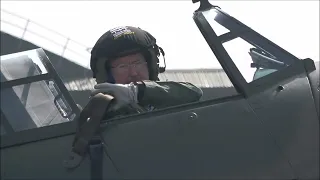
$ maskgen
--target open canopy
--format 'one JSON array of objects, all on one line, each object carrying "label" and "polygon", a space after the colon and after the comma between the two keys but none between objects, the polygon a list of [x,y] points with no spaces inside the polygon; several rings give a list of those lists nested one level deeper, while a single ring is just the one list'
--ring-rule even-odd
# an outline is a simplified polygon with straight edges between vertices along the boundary
[{"label": "open canopy", "polygon": [[45,55],[42,49],[37,49],[1,56],[1,117],[2,122],[1,125],[1,133],[7,133],[51,125],[69,121],[74,119],[75,113],[72,109],[69,102],[64,98],[65,94],[62,94],[61,89],[65,89],[65,87],[57,84],[57,80],[60,79]]}]

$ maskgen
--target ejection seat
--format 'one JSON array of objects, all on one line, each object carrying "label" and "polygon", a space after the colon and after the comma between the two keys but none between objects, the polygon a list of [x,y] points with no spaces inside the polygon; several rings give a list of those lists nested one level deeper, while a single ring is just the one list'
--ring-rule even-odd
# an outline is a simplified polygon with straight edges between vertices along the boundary
[{"label": "ejection seat", "polygon": [[[17,83],[20,84],[12,87],[1,88],[1,121],[6,121],[1,124],[1,130],[9,131],[7,130],[10,129],[14,132],[24,130],[46,126],[69,121],[70,119],[63,114],[67,108],[67,103],[64,103],[59,96],[58,90],[55,85],[54,81],[48,80],[42,80],[29,83]],[[6,60],[1,59],[1,83],[4,82],[16,80],[17,81],[23,78],[30,77],[47,73],[47,72],[42,73],[38,65],[27,55],[20,55],[22,56],[4,59]]]}]

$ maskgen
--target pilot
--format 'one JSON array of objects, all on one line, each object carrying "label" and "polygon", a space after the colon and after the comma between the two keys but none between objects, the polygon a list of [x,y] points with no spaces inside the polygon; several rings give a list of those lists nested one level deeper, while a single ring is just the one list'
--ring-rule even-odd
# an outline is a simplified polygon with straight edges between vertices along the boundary
[{"label": "pilot", "polygon": [[149,111],[166,107],[199,101],[203,94],[202,90],[191,83],[185,82],[159,81],[158,74],[165,71],[165,67],[159,67],[159,59],[160,53],[164,56],[164,50],[156,44],[156,39],[149,33],[137,27],[127,26],[123,26],[114,28],[108,31],[100,37],[92,49],[91,54],[90,66],[97,83],[94,88],[91,95],[99,93],[105,93],[111,95],[115,98],[115,104],[112,108],[113,112],[129,105],[138,105],[145,111]]}]

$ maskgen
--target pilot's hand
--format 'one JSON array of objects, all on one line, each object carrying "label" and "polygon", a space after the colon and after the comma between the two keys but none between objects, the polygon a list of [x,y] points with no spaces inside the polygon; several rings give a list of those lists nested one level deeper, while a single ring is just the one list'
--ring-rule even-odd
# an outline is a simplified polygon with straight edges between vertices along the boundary
[{"label": "pilot's hand", "polygon": [[127,105],[132,104],[137,104],[138,102],[138,98],[137,100],[138,94],[138,88],[133,83],[129,84],[116,84],[106,83],[102,83],[94,86],[95,89],[92,91],[91,96],[93,96],[96,94],[100,93],[112,95],[115,99],[115,103],[110,110],[116,111],[117,110]]}]

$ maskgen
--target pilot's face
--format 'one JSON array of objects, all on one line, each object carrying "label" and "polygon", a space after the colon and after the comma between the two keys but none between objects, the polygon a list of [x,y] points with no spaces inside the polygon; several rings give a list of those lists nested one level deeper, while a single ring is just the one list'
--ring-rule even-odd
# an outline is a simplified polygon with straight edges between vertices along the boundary
[{"label": "pilot's face", "polygon": [[147,63],[144,57],[141,53],[138,53],[134,54],[122,57],[116,59],[111,62],[111,71],[115,81],[115,83],[120,84],[128,84],[131,82],[135,82],[149,79],[149,74],[148,70]]}]

